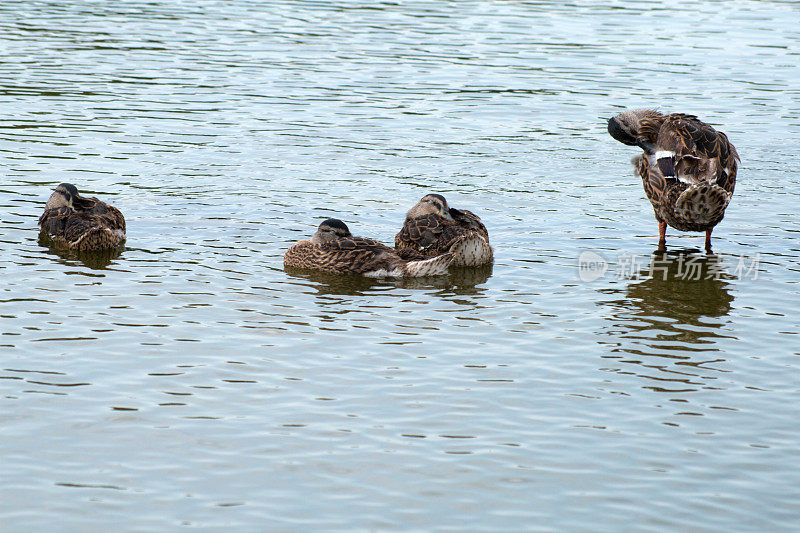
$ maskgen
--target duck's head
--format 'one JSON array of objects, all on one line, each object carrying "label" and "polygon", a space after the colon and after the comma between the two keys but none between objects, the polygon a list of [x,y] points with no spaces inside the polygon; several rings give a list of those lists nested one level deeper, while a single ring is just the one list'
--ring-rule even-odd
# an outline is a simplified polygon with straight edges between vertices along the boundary
[{"label": "duck's head", "polygon": [[311,240],[312,244],[321,244],[343,238],[351,237],[352,235],[345,223],[338,219],[327,219],[321,223]]},{"label": "duck's head", "polygon": [[450,209],[446,200],[442,195],[436,194],[428,194],[421,199],[412,209],[407,212],[407,218],[414,218],[434,214],[438,215],[449,220],[454,220],[450,213]]},{"label": "duck's head", "polygon": [[638,109],[636,110],[627,110],[608,120],[608,132],[614,139],[627,145],[636,146],[640,145],[640,126],[643,119],[661,117],[662,115],[656,111],[651,109]]},{"label": "duck's head", "polygon": [[77,188],[73,185],[68,183],[60,183],[51,195],[47,202],[45,208],[48,209],[64,207],[68,207],[73,208],[73,201],[78,198],[80,198]]}]

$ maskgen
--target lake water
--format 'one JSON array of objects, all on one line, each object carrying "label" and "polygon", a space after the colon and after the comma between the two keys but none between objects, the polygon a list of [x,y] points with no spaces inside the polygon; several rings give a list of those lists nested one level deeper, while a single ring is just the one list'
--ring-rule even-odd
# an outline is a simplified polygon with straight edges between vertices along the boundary
[{"label": "lake water", "polygon": [[[648,2],[420,1],[388,3],[344,1],[6,2],[0,6],[0,355],[0,529],[4,532],[57,531],[590,531],[796,531],[800,523],[800,246],[798,141],[800,137],[800,3],[757,1]],[[653,212],[628,161],[637,153],[607,136],[605,120],[623,108],[645,106],[694,113],[727,133],[742,157],[736,194],[714,237],[715,256],[702,253],[702,235],[668,231],[668,255],[659,257]],[[458,270],[448,277],[403,281],[285,273],[282,253],[329,216],[343,219],[355,233],[391,243],[408,208],[430,191],[482,216],[497,256],[492,268]],[[51,190],[62,181],[120,207],[128,220],[128,246],[113,257],[73,257],[39,245],[36,221]]]}]

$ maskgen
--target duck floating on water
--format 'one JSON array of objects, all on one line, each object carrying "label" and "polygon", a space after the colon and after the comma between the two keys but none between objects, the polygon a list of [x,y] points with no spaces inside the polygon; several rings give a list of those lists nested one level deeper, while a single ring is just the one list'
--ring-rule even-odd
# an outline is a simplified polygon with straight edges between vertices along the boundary
[{"label": "duck floating on water", "polygon": [[454,255],[452,266],[477,266],[491,263],[493,259],[493,251],[489,243],[488,232],[478,216],[469,211],[450,208],[445,198],[438,194],[428,194],[408,211],[402,229],[395,237],[395,247],[403,257],[416,252],[430,257],[449,252]]},{"label": "duck floating on water", "polygon": [[80,195],[74,184],[62,183],[52,193],[38,222],[42,232],[46,232],[56,245],[81,252],[109,250],[117,247],[125,241],[126,224],[122,213],[112,206],[95,198],[88,198]]},{"label": "duck floating on water", "polygon": [[290,247],[284,255],[284,266],[288,267],[344,274],[359,274],[369,277],[420,277],[446,274],[454,256],[448,252],[429,259],[420,255],[404,260],[395,250],[373,239],[353,236],[345,223],[337,219],[327,219],[320,224],[318,229],[310,240],[301,240]]},{"label": "duck floating on water", "polygon": [[642,179],[645,192],[653,207],[659,227],[659,250],[665,250],[666,225],[681,231],[706,231],[705,250],[711,253],[711,234],[713,229],[723,218],[734,191],[739,156],[735,148],[728,140],[727,136],[692,115],[679,113],[663,114],[651,109],[626,110],[608,121],[608,132],[615,139],[627,145],[640,147],[644,153],[632,160],[635,171]]}]

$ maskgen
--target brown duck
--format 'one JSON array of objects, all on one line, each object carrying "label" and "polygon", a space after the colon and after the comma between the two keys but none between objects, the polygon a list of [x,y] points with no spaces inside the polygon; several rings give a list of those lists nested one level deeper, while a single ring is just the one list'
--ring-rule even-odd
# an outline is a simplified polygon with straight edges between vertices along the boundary
[{"label": "brown duck", "polygon": [[56,245],[81,252],[107,250],[115,248],[125,241],[125,221],[121,212],[112,206],[95,198],[87,198],[80,195],[74,185],[62,182],[52,193],[38,222],[42,232],[46,232]]},{"label": "brown duck", "polygon": [[454,254],[453,266],[476,266],[491,263],[493,259],[493,252],[489,242],[488,232],[478,216],[469,211],[450,208],[442,194],[427,194],[408,212],[402,229],[395,237],[395,247],[403,258],[412,254],[421,254],[426,257],[432,257],[449,251]]},{"label": "brown duck", "polygon": [[343,221],[336,219],[329,219],[322,222],[311,240],[302,240],[291,246],[284,255],[284,266],[295,268],[345,274],[359,274],[369,277],[416,277],[446,274],[453,258],[452,254],[447,253],[428,259],[420,255],[407,259],[401,258],[395,250],[372,239],[353,236]]},{"label": "brown duck", "polygon": [[608,131],[613,138],[625,144],[642,148],[644,153],[632,160],[636,173],[642,178],[645,192],[653,207],[659,226],[659,250],[665,250],[666,225],[681,231],[706,231],[705,248],[711,252],[711,231],[723,218],[734,191],[739,156],[735,148],[728,140],[727,136],[692,115],[677,113],[665,115],[653,110],[627,110],[608,121]]}]

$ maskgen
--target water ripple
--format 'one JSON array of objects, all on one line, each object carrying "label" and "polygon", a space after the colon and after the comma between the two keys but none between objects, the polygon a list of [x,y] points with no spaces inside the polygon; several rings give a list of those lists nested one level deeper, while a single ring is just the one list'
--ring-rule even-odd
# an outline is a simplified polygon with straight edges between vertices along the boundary
[{"label": "water ripple", "polygon": [[[0,120],[0,280],[0,326],[3,447],[2,523],[10,528],[102,530],[124,522],[133,530],[251,528],[268,520],[274,530],[463,530],[587,530],[795,530],[798,496],[796,390],[799,255],[795,155],[800,122],[796,9],[788,2],[696,2],[689,11],[669,3],[422,1],[410,3],[315,2],[24,2],[12,0],[0,5],[0,93],[7,111]],[[632,153],[608,138],[604,119],[631,105],[692,112],[727,131],[742,156],[741,180],[725,219],[715,231],[716,256],[700,254],[700,237],[669,232],[670,254],[653,254],[657,238],[652,212],[627,163]],[[343,218],[353,230],[391,244],[407,209],[430,190],[482,216],[496,248],[495,264],[485,269],[456,269],[441,278],[393,281],[283,271],[282,252],[327,217]],[[108,255],[65,253],[37,236],[37,219],[52,188],[64,180],[121,208],[129,225],[126,248]],[[579,280],[578,255],[587,249],[606,258],[610,270],[593,282]],[[743,276],[738,263],[757,256],[758,267]],[[685,279],[686,261],[699,265],[699,279]],[[623,273],[626,257],[642,261]]]}]

